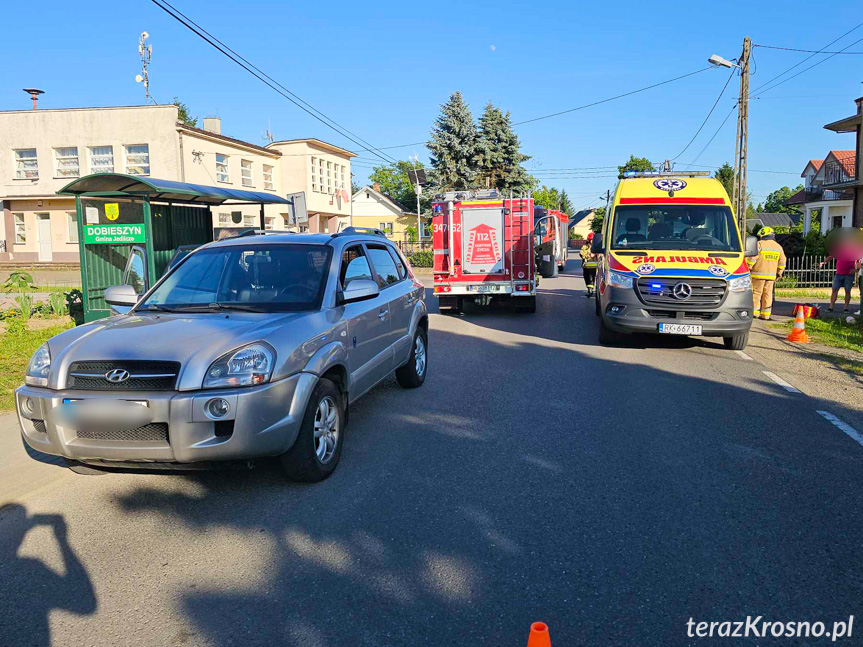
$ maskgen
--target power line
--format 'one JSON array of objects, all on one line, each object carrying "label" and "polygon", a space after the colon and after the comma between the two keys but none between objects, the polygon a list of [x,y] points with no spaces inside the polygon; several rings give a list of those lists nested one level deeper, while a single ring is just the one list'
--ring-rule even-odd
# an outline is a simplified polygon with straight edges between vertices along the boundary
[{"label": "power line", "polygon": [[518,122],[513,123],[514,126],[521,125],[562,115],[581,110],[615,100],[621,98],[643,92],[647,90],[680,80],[708,70],[712,68],[712,65],[704,68],[663,81],[641,88],[604,99],[569,109],[534,118]]},{"label": "power line", "polygon": [[[827,61],[836,56],[839,52],[832,54],[795,74],[778,82],[771,86],[761,91],[760,95],[786,82]],[[863,38],[851,43],[848,47],[855,45],[858,43],[863,42]]]},{"label": "power line", "polygon": [[836,51],[814,50],[802,49],[785,47],[766,45],[758,44],[754,44],[753,47],[758,47],[777,50],[806,53],[836,54],[859,55],[863,55],[863,51],[859,52]]},{"label": "power line", "polygon": [[151,2],[230,59],[311,116],[352,142],[362,149],[375,155],[388,162],[395,162],[395,159],[390,157],[311,105],[236,52],[165,0],[151,0]]},{"label": "power line", "polygon": [[862,22],[829,43],[816,52],[811,54],[810,55],[758,87],[753,91],[753,95],[757,93],[763,88],[767,86],[774,81],[783,76],[792,70],[798,67],[818,54],[823,52],[827,48],[862,26],[863,26],[863,22]]},{"label": "power line", "polygon": [[718,134],[727,122],[730,117],[734,112],[737,106],[735,103],[724,119],[709,140],[694,159],[688,164],[684,164],[683,166],[694,166],[696,162],[700,157],[712,143]]},{"label": "power line", "polygon": [[695,140],[702,130],[713,113],[716,107],[726,91],[736,71],[733,67],[722,89],[709,111],[707,115],[693,136],[682,150],[670,160],[675,160],[681,156],[691,145]]}]

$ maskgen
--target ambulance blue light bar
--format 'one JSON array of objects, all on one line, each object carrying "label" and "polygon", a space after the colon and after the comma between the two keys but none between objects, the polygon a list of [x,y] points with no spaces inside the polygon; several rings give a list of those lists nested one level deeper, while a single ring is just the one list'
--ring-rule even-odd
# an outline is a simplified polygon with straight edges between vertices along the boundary
[{"label": "ambulance blue light bar", "polygon": [[619,177],[624,178],[636,178],[659,177],[706,177],[710,175],[710,171],[692,171],[670,172],[648,171],[626,171]]}]

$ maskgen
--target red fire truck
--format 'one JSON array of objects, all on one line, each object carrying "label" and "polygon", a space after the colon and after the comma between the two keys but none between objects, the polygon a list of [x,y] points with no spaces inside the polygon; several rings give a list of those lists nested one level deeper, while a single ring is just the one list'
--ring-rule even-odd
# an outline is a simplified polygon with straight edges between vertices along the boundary
[{"label": "red fire truck", "polygon": [[442,312],[460,312],[465,298],[486,306],[493,299],[510,299],[517,311],[535,312],[537,279],[533,234],[533,219],[534,203],[531,197],[505,198],[495,190],[450,192],[436,197],[433,209],[434,289]]},{"label": "red fire truck", "polygon": [[534,233],[536,237],[536,246],[537,262],[540,275],[544,278],[552,278],[557,276],[559,271],[563,269],[567,261],[568,245],[568,228],[569,216],[561,211],[548,209],[540,206],[534,206]]}]

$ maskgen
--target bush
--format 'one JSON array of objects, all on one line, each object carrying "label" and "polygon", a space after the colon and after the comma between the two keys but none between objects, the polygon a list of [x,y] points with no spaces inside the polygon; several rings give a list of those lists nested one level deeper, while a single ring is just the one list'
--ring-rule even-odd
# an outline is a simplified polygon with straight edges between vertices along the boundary
[{"label": "bush", "polygon": [[797,285],[797,277],[794,275],[783,275],[783,277],[776,282],[775,287],[778,289],[784,289],[795,288]]},{"label": "bush", "polygon": [[433,267],[433,252],[429,250],[422,250],[413,253],[408,258],[409,261],[412,267],[418,267],[429,268]]},{"label": "bush", "polygon": [[49,300],[48,304],[50,309],[50,313],[55,316],[61,316],[67,313],[67,304],[66,306],[64,295],[58,292],[54,292],[49,295]]},{"label": "bush", "polygon": [[3,289],[7,291],[32,288],[35,283],[32,275],[25,271],[21,270],[14,270],[3,284]]}]

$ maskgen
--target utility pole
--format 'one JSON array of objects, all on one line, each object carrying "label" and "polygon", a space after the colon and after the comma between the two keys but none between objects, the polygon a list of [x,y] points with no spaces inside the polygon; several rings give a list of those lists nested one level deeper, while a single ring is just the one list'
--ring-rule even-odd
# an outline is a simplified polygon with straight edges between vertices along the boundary
[{"label": "utility pole", "polygon": [[735,149],[733,197],[733,204],[741,232],[745,237],[747,230],[746,221],[747,199],[747,168],[748,146],[748,115],[749,93],[749,64],[751,49],[751,41],[749,37],[745,37],[743,43],[743,51],[738,63],[740,71],[740,87],[738,101],[737,130]]}]

